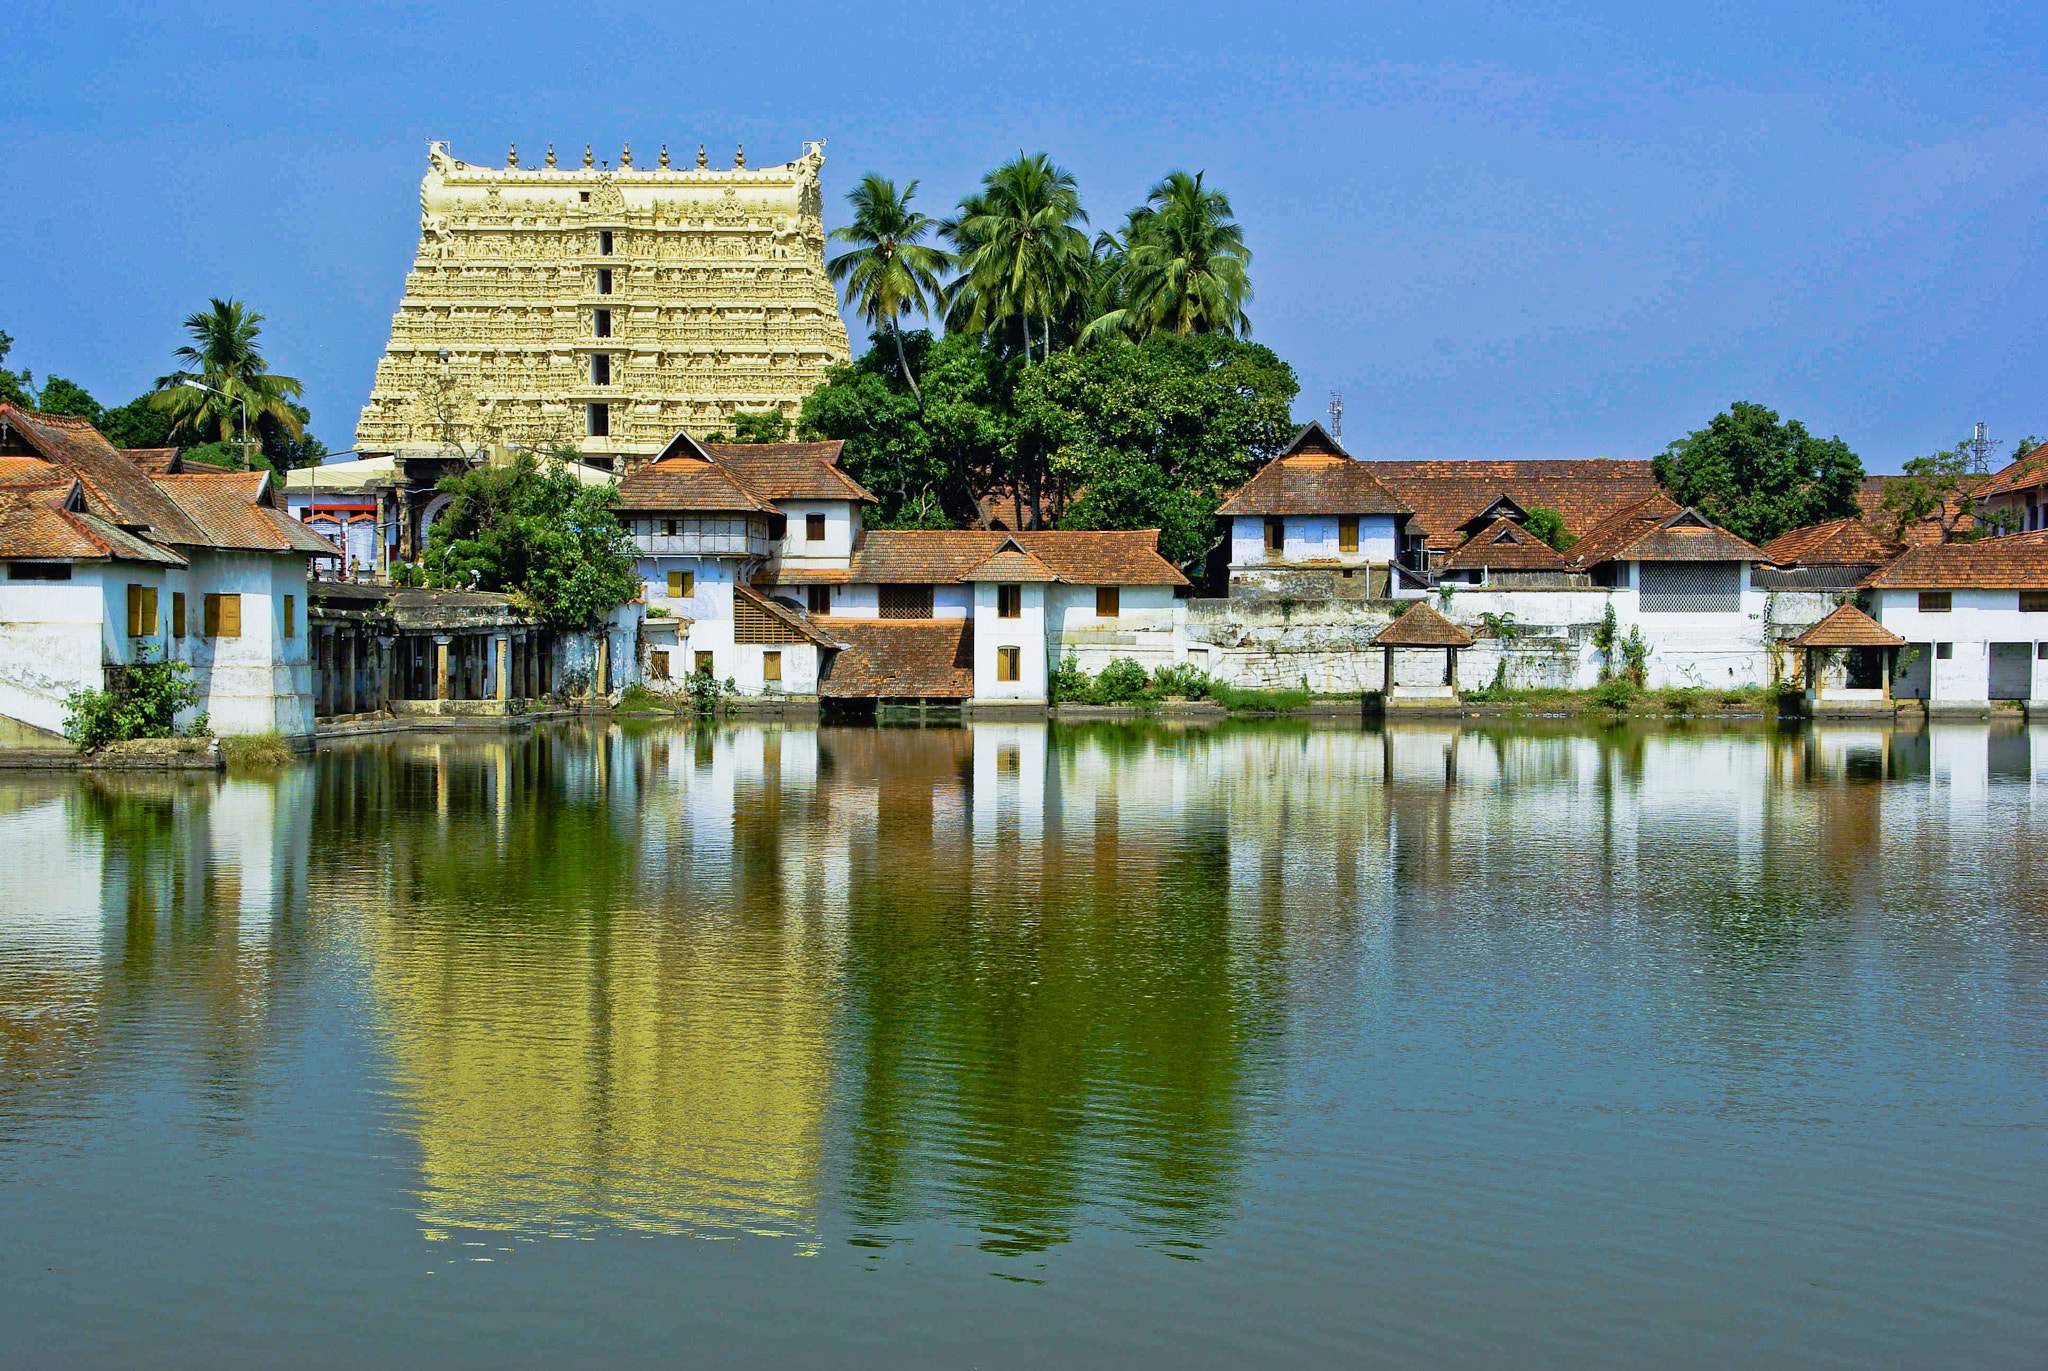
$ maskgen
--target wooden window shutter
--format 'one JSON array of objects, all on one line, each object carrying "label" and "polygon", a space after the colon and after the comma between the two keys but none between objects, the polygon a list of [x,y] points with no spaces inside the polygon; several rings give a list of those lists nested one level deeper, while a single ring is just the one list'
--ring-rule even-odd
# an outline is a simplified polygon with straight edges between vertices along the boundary
[{"label": "wooden window shutter", "polygon": [[287,639],[292,639],[296,637],[297,630],[296,615],[296,600],[294,596],[288,595],[283,597],[283,636]]},{"label": "wooden window shutter", "polygon": [[763,656],[763,681],[781,682],[782,678],[782,653],[778,651],[764,651]]},{"label": "wooden window shutter", "polygon": [[1017,682],[1020,678],[1020,667],[1021,649],[1015,646],[1002,646],[997,649],[997,678],[999,682]]},{"label": "wooden window shutter", "polygon": [[130,638],[143,635],[142,618],[142,593],[145,588],[137,584],[129,583],[126,588],[127,595],[126,606],[126,633]]},{"label": "wooden window shutter", "polygon": [[232,638],[241,636],[241,596],[237,594],[221,594],[207,597],[217,607],[212,616],[215,622],[211,636]]},{"label": "wooden window shutter", "polygon": [[1346,515],[1339,518],[1339,549],[1341,553],[1356,554],[1359,549],[1360,518],[1356,515]]},{"label": "wooden window shutter", "polygon": [[813,513],[806,516],[806,540],[812,542],[824,541],[826,536],[826,516],[821,513]]},{"label": "wooden window shutter", "polygon": [[1285,525],[1284,519],[1276,517],[1267,517],[1264,522],[1265,546],[1268,552],[1278,553],[1284,550]]},{"label": "wooden window shutter", "polygon": [[1098,617],[1118,617],[1120,613],[1120,586],[1101,586],[1096,588],[1096,613]]},{"label": "wooden window shutter", "polygon": [[823,585],[807,586],[807,600],[808,612],[814,615],[828,615],[830,611],[830,587]]},{"label": "wooden window shutter", "polygon": [[172,599],[172,626],[173,636],[181,638],[186,636],[186,595],[182,592],[174,592]]},{"label": "wooden window shutter", "polygon": [[679,570],[670,570],[667,574],[667,594],[670,599],[685,597],[684,582],[685,573]]},{"label": "wooden window shutter", "polygon": [[204,636],[213,637],[219,635],[220,613],[220,595],[209,593],[203,596],[203,616],[202,631]]},{"label": "wooden window shutter", "polygon": [[998,585],[998,617],[1012,619],[1021,618],[1021,585]]}]

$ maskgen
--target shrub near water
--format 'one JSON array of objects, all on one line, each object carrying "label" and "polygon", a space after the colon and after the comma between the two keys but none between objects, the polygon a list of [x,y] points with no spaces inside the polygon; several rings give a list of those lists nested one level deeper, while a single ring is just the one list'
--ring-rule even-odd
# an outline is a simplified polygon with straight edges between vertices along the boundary
[{"label": "shrub near water", "polygon": [[108,689],[72,691],[66,698],[67,717],[64,734],[83,752],[116,742],[145,738],[169,738],[177,735],[174,719],[177,710],[199,701],[199,691],[187,664],[163,659],[151,660],[147,646],[138,648],[136,662],[110,671]]}]

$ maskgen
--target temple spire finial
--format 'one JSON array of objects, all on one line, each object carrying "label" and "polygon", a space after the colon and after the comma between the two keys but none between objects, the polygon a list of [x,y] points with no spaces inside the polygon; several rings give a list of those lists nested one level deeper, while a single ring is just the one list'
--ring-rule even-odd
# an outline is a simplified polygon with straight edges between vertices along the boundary
[{"label": "temple spire finial", "polygon": [[707,169],[708,163],[704,144],[700,143],[699,149],[696,160],[696,165],[698,169]]},{"label": "temple spire finial", "polygon": [[621,167],[629,169],[632,165],[632,161],[629,142],[622,143]]},{"label": "temple spire finial", "polygon": [[545,160],[545,167],[552,168],[556,166],[556,159],[554,149],[551,141],[547,146],[547,150]]},{"label": "temple spire finial", "polygon": [[594,163],[591,144],[586,143],[586,147],[582,164],[585,169],[593,167]]},{"label": "temple spire finial", "polygon": [[508,154],[507,163],[508,167],[516,169],[519,165],[516,143],[508,144]]},{"label": "temple spire finial", "polygon": [[745,169],[746,165],[743,144],[736,144],[736,154],[735,169]]},{"label": "temple spire finial", "polygon": [[666,169],[670,167],[670,160],[667,147],[664,142],[661,147],[658,163],[659,168]]}]

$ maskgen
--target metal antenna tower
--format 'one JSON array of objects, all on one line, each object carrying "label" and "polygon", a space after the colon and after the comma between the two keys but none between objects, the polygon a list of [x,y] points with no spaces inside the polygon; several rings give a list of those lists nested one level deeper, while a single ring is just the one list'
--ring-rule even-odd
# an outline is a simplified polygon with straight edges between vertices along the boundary
[{"label": "metal antenna tower", "polygon": [[1341,439],[1343,404],[1341,393],[1333,390],[1328,410],[1330,418],[1330,436],[1334,439]]},{"label": "metal antenna tower", "polygon": [[1964,445],[1971,455],[1970,469],[1974,475],[1989,475],[1989,458],[1993,444],[1989,434],[1987,424],[1980,421],[1975,425],[1972,439]]}]

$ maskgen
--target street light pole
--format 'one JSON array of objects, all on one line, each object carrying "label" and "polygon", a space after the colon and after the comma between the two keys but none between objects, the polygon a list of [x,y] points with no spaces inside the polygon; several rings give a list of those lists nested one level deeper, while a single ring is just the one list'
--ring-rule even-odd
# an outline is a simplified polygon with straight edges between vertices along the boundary
[{"label": "street light pole", "polygon": [[241,446],[245,469],[250,465],[248,434],[248,419],[246,402],[243,398],[215,388],[194,379],[187,378],[180,383],[187,387],[199,389],[229,399],[241,407]]}]

